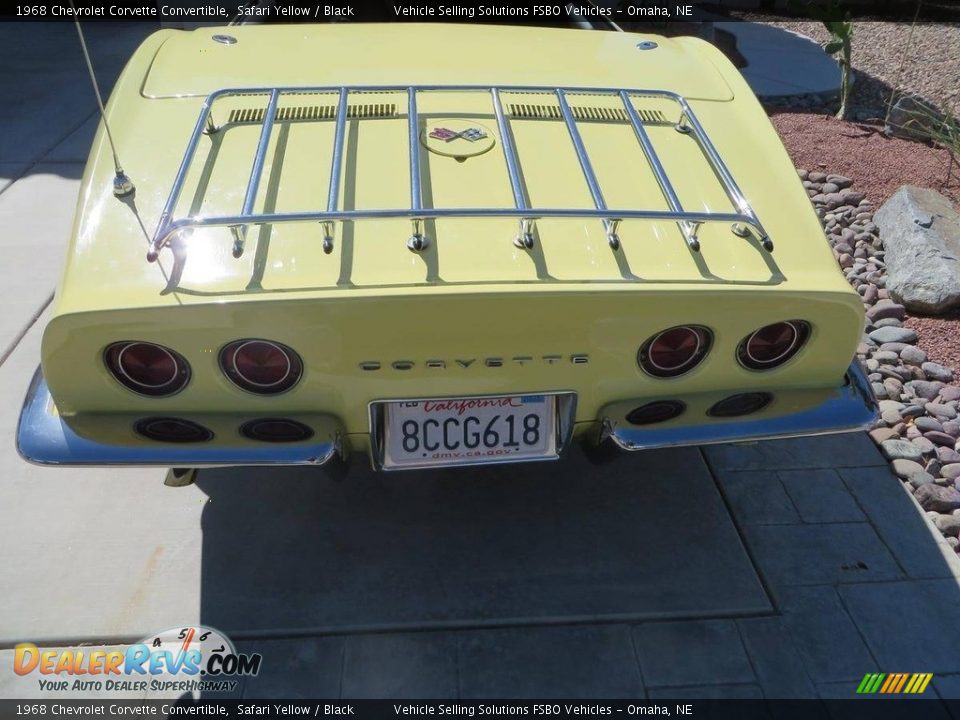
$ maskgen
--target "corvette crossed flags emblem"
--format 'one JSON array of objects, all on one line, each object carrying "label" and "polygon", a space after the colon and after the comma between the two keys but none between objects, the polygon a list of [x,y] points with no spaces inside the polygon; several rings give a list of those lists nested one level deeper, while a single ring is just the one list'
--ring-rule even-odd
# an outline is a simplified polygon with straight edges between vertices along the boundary
[{"label": "corvette crossed flags emblem", "polygon": [[429,137],[447,142],[450,142],[458,138],[463,138],[471,142],[473,142],[487,137],[487,133],[482,129],[474,127],[468,128],[462,131],[458,132],[442,127],[436,127],[429,132]]}]

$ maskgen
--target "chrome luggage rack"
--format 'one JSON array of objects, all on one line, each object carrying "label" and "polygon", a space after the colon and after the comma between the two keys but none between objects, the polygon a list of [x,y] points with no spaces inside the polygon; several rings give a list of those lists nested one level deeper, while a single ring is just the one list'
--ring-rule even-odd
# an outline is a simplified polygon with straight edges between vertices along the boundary
[{"label": "chrome luggage rack", "polygon": [[[742,238],[751,237],[751,228],[764,249],[771,253],[774,245],[683,95],[664,90],[575,87],[446,85],[418,85],[414,86],[366,86],[274,87],[221,89],[210,94],[204,102],[147,254],[148,261],[155,262],[160,251],[180,232],[191,228],[226,227],[232,229],[234,257],[242,257],[248,225],[318,222],[323,230],[323,251],[333,251],[334,223],[367,219],[406,218],[412,222],[412,233],[406,244],[414,253],[423,250],[430,241],[424,233],[424,221],[441,218],[513,217],[519,220],[519,234],[513,241],[518,247],[533,248],[535,223],[539,218],[596,218],[602,222],[610,247],[619,250],[618,225],[624,220],[675,221],[691,251],[700,251],[699,227],[706,222],[730,223],[732,233]],[[433,208],[423,207],[417,94],[431,92],[483,92],[490,96],[515,207]],[[254,212],[254,206],[280,98],[285,94],[338,94],[332,159],[326,209],[289,212]],[[407,111],[410,193],[409,208],[347,210],[338,207],[350,93],[402,93],[407,95]],[[240,213],[227,215],[173,217],[190,165],[204,134],[212,135],[220,131],[211,114],[216,101],[224,97],[262,95],[269,99],[262,117],[261,130]],[[500,94],[505,93],[554,95],[594,203],[593,208],[548,208],[531,206],[521,179],[518,158]],[[618,98],[670,210],[608,208],[580,133],[567,95],[609,96]],[[685,210],[652,144],[640,114],[633,104],[633,97],[651,97],[672,100],[680,109],[675,131],[690,135],[698,144],[734,207],[727,213]]]}]

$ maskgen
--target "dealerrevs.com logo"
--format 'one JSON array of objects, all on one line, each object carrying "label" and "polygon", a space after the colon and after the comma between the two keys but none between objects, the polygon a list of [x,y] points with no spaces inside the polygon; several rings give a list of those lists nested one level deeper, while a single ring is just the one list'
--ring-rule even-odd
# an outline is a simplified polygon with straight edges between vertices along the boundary
[{"label": "dealerrevs.com logo", "polygon": [[236,688],[239,676],[256,676],[259,672],[263,657],[258,653],[238,653],[228,636],[204,625],[165,630],[124,648],[106,649],[79,648],[64,650],[42,649],[31,643],[17,644],[14,654],[14,672],[20,676],[35,676],[42,691],[74,691],[141,692],[145,690],[173,692],[229,692]]}]

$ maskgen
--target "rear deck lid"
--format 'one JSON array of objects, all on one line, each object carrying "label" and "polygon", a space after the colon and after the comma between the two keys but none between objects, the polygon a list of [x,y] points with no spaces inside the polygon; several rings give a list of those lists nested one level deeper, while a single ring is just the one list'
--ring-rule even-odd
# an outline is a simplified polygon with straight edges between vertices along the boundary
[{"label": "rear deck lid", "polygon": [[[146,97],[157,98],[204,95],[226,87],[446,84],[531,85],[665,89],[692,99],[730,100],[733,92],[707,58],[691,50],[698,40],[655,37],[656,47],[644,50],[637,45],[647,37],[626,33],[530,27],[440,24],[337,24],[206,28],[175,34],[161,45],[141,90]],[[226,33],[237,41],[227,44],[213,38]]]}]

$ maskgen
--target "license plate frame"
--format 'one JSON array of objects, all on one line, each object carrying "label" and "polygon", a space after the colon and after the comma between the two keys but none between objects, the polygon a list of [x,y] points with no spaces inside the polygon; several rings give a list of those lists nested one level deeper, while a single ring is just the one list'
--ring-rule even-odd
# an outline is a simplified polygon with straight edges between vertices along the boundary
[{"label": "license plate frame", "polygon": [[[378,400],[370,403],[371,450],[374,467],[379,470],[394,471],[531,462],[557,460],[568,445],[571,438],[575,416],[576,394],[570,391],[527,392],[491,395],[455,397],[449,396],[421,398]],[[552,418],[548,429],[549,437],[544,451],[536,454],[520,454],[446,457],[437,459],[414,460],[408,457],[400,461],[392,455],[390,448],[391,434],[397,431],[390,426],[391,421],[402,416],[397,410],[400,406],[415,403],[455,403],[479,400],[485,401],[511,399],[542,398],[550,406]],[[407,415],[417,411],[405,408]]]}]

